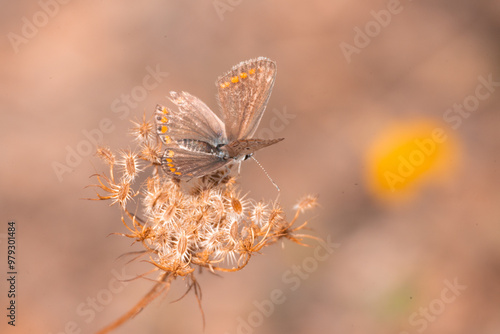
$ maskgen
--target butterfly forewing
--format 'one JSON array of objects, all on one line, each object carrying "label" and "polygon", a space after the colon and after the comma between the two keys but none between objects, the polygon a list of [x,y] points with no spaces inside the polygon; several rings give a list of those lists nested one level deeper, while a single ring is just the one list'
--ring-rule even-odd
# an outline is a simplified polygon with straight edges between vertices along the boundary
[{"label": "butterfly forewing", "polygon": [[285,138],[279,138],[277,139],[242,139],[233,141],[225,146],[225,150],[228,152],[229,156],[236,157],[244,155],[245,156],[250,155],[257,151],[261,149],[279,142]]},{"label": "butterfly forewing", "polygon": [[179,93],[171,92],[172,100],[178,107],[178,110],[172,110],[160,105],[156,106],[155,118],[157,133],[163,143],[167,144],[184,139],[191,139],[203,141],[215,146],[226,143],[226,137],[223,123],[202,101],[186,92]]},{"label": "butterfly forewing", "polygon": [[255,59],[242,62],[234,67],[228,72],[218,78],[217,82],[219,102],[224,116],[225,129],[228,143],[238,139],[244,139],[252,137],[256,130],[263,115],[274,84],[276,73],[276,63],[269,59],[262,57]]}]

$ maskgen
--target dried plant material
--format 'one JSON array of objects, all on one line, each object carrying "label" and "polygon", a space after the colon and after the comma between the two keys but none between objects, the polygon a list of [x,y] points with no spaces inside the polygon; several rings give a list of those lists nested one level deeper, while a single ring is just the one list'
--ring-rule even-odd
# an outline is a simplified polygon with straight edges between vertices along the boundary
[{"label": "dried plant material", "polygon": [[[161,154],[158,143],[153,143],[149,134],[150,127],[145,120],[131,131],[140,147],[135,152],[142,152],[138,155],[129,150],[121,151],[117,160],[108,148],[98,148],[98,155],[110,168],[109,175],[96,174],[98,191],[96,200],[111,200],[111,205],[119,204],[123,213],[122,220],[128,231],[122,235],[142,244],[150,262],[159,273],[155,286],[138,304],[122,317],[104,329],[100,333],[109,332],[139,312],[152,300],[170,287],[170,282],[179,277],[186,278],[199,299],[200,290],[194,274],[201,272],[196,268],[205,268],[212,272],[232,272],[240,270],[248,264],[250,259],[264,248],[284,238],[300,244],[305,237],[315,238],[300,232],[307,224],[296,226],[300,213],[317,205],[316,197],[306,196],[296,206],[296,212],[293,219],[287,220],[283,209],[278,202],[255,201],[239,190],[235,177],[231,176],[224,170],[187,182],[182,182],[163,173],[159,164]],[[147,178],[140,185],[133,184],[141,173],[147,173]],[[135,199],[131,210],[127,209],[131,199]]]}]

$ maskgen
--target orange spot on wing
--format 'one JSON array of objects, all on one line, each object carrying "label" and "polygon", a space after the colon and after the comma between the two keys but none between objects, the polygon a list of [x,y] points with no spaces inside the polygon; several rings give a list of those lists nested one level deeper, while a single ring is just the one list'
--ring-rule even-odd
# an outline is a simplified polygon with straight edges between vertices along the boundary
[{"label": "orange spot on wing", "polygon": [[160,127],[160,132],[163,134],[167,132],[168,131],[168,127],[163,125],[163,126]]},{"label": "orange spot on wing", "polygon": [[248,76],[246,72],[242,72],[240,75],[241,78],[244,79],[248,77],[246,76]]},{"label": "orange spot on wing", "polygon": [[231,78],[231,82],[233,83],[237,83],[239,81],[238,76],[235,76]]},{"label": "orange spot on wing", "polygon": [[251,69],[247,72],[251,75],[255,74],[255,69]]}]

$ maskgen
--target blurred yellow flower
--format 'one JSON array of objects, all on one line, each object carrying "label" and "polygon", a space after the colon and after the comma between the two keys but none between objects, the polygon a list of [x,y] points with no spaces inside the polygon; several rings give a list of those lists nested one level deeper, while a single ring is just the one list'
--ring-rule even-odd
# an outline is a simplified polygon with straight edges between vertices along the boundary
[{"label": "blurred yellow flower", "polygon": [[396,123],[386,128],[374,139],[367,152],[367,179],[370,189],[377,197],[392,199],[408,198],[420,189],[422,184],[432,182],[440,182],[448,179],[455,167],[458,155],[455,133],[449,127],[441,126],[439,122],[431,120],[419,120],[413,121]]}]

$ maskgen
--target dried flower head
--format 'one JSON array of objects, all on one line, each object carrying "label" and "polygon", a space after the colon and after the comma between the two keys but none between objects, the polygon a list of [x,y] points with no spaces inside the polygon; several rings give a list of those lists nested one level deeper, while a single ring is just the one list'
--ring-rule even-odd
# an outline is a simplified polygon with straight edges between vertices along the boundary
[{"label": "dried flower head", "polygon": [[317,197],[318,196],[311,195],[307,195],[300,199],[299,201],[294,207],[294,209],[299,210],[302,212],[309,210],[318,206]]},{"label": "dried flower head", "polygon": [[121,168],[121,172],[123,180],[127,182],[132,182],[141,170],[140,164],[140,160],[138,158],[137,154],[132,152],[129,150],[125,150],[121,152],[121,159],[117,163]]},{"label": "dried flower head", "polygon": [[96,155],[109,165],[114,165],[116,161],[115,159],[115,155],[113,154],[109,148],[105,147],[98,147],[96,153]]},{"label": "dried flower head", "polygon": [[[178,277],[187,277],[198,298],[199,287],[195,277],[196,268],[205,268],[212,272],[220,271],[231,272],[240,270],[248,264],[251,257],[267,246],[271,245],[284,238],[302,244],[303,238],[312,236],[298,233],[307,225],[294,226],[300,213],[316,206],[316,197],[305,196],[296,206],[296,212],[293,219],[287,221],[283,208],[276,202],[254,201],[238,189],[235,178],[220,171],[186,183],[166,176],[159,167],[161,151],[159,143],[153,143],[150,137],[152,126],[144,118],[141,123],[137,123],[131,132],[138,141],[140,147],[136,151],[141,153],[137,154],[130,150],[123,150],[118,161],[108,148],[98,148],[98,154],[109,166],[109,176],[102,174],[95,174],[98,182],[95,186],[105,194],[98,193],[96,200],[111,200],[111,204],[119,203],[123,212],[122,220],[129,232],[122,235],[142,244],[151,264],[159,274],[156,285],[131,311],[106,328],[103,333],[114,328],[137,313],[152,300],[169,287],[171,281]],[[134,185],[137,175],[148,171],[147,177],[143,184]],[[128,201],[138,195],[139,210],[134,203],[132,211],[127,208]]]},{"label": "dried flower head", "polygon": [[140,143],[146,143],[154,141],[156,135],[154,131],[154,126],[150,122],[146,121],[146,116],[144,113],[141,121],[137,120],[135,121],[131,121],[134,126],[130,130],[131,135]]}]

